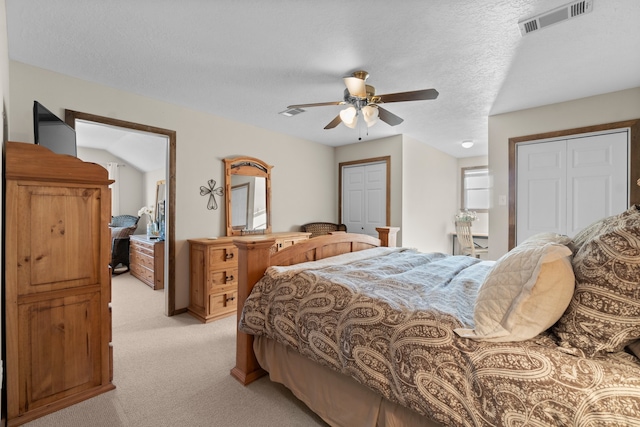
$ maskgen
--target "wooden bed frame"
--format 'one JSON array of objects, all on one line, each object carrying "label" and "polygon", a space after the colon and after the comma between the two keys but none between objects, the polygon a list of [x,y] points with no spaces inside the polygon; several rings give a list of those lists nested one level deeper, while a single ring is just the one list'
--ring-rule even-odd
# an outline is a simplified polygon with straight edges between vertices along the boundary
[{"label": "wooden bed frame", "polygon": [[[264,274],[265,270],[270,266],[284,266],[317,260],[346,253],[382,246],[395,247],[399,227],[381,227],[376,229],[379,234],[379,239],[363,234],[336,232],[297,244],[278,252],[272,253],[272,248],[275,243],[275,239],[263,236],[240,237],[234,240],[234,244],[239,248],[238,259],[238,291],[237,316],[239,321],[246,300],[254,286]],[[244,385],[251,383],[267,373],[259,365],[253,350],[253,336],[237,331],[236,365],[231,371],[231,375]]]}]

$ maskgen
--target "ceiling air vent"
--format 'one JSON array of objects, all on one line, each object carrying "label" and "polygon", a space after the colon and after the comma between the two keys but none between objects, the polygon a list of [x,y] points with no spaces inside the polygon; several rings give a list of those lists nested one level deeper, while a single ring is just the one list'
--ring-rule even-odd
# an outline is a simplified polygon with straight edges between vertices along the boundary
[{"label": "ceiling air vent", "polygon": [[528,34],[554,24],[591,12],[593,9],[593,0],[582,0],[580,1],[573,2],[533,17],[519,21],[520,30],[522,35]]},{"label": "ceiling air vent", "polygon": [[289,117],[299,114],[305,111],[304,109],[298,108],[292,108],[280,112],[279,114]]}]

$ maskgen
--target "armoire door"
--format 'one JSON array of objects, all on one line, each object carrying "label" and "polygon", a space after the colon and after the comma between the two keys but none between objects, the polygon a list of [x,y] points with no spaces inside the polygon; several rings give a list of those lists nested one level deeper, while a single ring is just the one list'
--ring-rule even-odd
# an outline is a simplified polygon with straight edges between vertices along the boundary
[{"label": "armoire door", "polygon": [[518,243],[535,234],[546,231],[572,236],[593,222],[626,210],[628,206],[628,132],[624,130],[611,133],[533,143],[522,143],[517,146],[516,242]]},{"label": "armoire door", "polygon": [[387,166],[385,162],[378,162],[366,164],[342,167],[342,222],[346,225],[349,232],[365,234],[377,237],[376,227],[383,227],[387,225],[386,211],[387,201]]}]

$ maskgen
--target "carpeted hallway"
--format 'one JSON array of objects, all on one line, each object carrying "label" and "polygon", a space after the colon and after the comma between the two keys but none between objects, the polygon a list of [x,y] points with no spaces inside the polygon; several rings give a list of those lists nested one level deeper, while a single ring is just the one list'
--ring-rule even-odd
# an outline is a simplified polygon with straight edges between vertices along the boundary
[{"label": "carpeted hallway", "polygon": [[228,374],[235,362],[235,315],[206,325],[198,322],[187,313],[171,317],[164,316],[164,295],[162,290],[155,291],[126,273],[113,278],[112,285],[114,368],[114,390],[26,424],[30,427],[149,426],[327,426],[324,422],[299,401],[283,386],[271,382],[265,377],[247,387],[241,385]]}]

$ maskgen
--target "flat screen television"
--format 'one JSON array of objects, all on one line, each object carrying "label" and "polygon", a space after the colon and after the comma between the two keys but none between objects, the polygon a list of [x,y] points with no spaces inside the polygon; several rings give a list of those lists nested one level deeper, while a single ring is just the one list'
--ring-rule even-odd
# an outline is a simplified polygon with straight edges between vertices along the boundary
[{"label": "flat screen television", "polygon": [[34,101],[33,111],[34,123],[34,131],[35,143],[47,148],[55,153],[71,155],[77,157],[76,136],[75,130],[38,102]]}]

